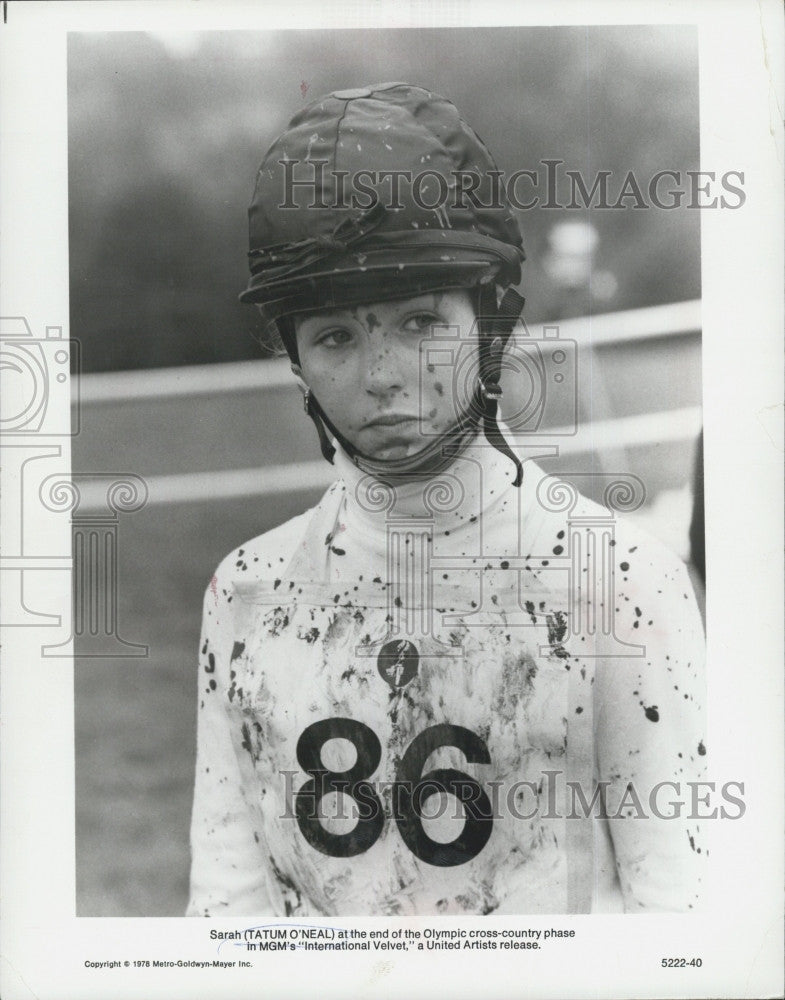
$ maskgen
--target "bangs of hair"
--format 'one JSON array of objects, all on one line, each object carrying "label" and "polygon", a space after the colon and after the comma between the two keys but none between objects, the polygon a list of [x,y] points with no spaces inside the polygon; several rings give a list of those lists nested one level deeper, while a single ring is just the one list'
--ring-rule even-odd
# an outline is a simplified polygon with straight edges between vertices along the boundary
[{"label": "bangs of hair", "polygon": [[270,321],[265,315],[262,307],[257,304],[257,311],[262,318],[262,322],[255,332],[255,337],[264,355],[272,357],[284,357],[288,354],[284,340],[284,335],[293,335],[293,325],[288,317]]}]

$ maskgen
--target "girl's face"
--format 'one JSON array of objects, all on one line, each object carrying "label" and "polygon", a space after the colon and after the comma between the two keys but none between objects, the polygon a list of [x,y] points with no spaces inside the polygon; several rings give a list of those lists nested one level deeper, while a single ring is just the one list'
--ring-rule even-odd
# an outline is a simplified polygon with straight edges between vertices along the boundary
[{"label": "girl's face", "polygon": [[452,426],[469,403],[466,387],[476,384],[470,373],[461,375],[462,362],[476,358],[478,342],[474,308],[468,292],[452,290],[381,303],[341,308],[295,318],[297,347],[304,380],[337,430],[361,453],[383,461],[411,457]]}]

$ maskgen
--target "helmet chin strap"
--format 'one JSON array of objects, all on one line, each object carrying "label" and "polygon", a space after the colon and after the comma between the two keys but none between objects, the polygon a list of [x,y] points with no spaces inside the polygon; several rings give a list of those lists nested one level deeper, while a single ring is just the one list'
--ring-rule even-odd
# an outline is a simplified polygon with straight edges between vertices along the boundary
[{"label": "helmet chin strap", "polygon": [[487,441],[512,461],[517,470],[513,486],[520,487],[523,477],[523,465],[505,438],[498,424],[498,402],[502,394],[500,383],[502,359],[506,343],[523,307],[524,299],[513,289],[508,289],[497,308],[495,301],[495,289],[490,285],[479,293],[480,315],[479,374],[476,389],[468,410],[461,415],[454,425],[412,456],[391,460],[380,460],[362,454],[341,434],[327,416],[305,382],[299,363],[293,357],[292,368],[303,392],[305,411],[313,421],[317,431],[323,456],[332,465],[336,450],[328,435],[327,430],[359,469],[380,479],[389,477],[401,482],[435,475],[447,468],[476,438],[481,423]]},{"label": "helmet chin strap", "polygon": [[492,286],[486,289],[481,287],[479,295],[480,338],[479,381],[478,390],[484,431],[487,441],[512,461],[516,468],[516,475],[513,485],[520,488],[523,478],[523,465],[504,437],[498,423],[498,402],[502,396],[502,390],[500,385],[503,355],[508,340],[525,304],[524,298],[511,287],[506,291],[497,308],[495,290]]},{"label": "helmet chin strap", "polygon": [[326,416],[316,400],[311,396],[309,400],[311,419],[323,422],[351,460],[360,470],[380,479],[388,477],[398,483],[417,480],[436,475],[449,467],[478,435],[478,421],[469,413],[463,414],[455,424],[412,455],[397,459],[378,459],[364,454],[352,445],[334,426]]},{"label": "helmet chin strap", "polygon": [[320,405],[303,379],[299,365],[293,364],[292,369],[297,378],[303,393],[304,409],[315,425],[319,439],[322,455],[330,464],[334,464],[336,449],[330,438],[334,439],[355,465],[363,471],[381,479],[387,476],[398,482],[420,479],[425,476],[433,476],[449,466],[477,436],[479,429],[479,420],[470,412],[465,413],[455,424],[413,455],[398,459],[382,460],[363,454],[337,429]]}]

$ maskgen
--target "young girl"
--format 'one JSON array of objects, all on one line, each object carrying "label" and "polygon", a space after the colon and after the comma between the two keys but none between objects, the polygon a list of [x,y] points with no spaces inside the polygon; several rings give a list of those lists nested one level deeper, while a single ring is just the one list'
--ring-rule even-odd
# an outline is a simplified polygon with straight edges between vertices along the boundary
[{"label": "young girl", "polygon": [[697,904],[706,853],[695,795],[705,762],[702,627],[684,566],[657,543],[539,469],[532,458],[553,451],[514,437],[497,413],[503,352],[520,311],[521,238],[490,153],[447,100],[411,85],[395,83],[331,94],[302,110],[270,148],[259,171],[250,215],[251,281],[242,299],[256,303],[289,357],[335,481],[315,508],[244,544],[221,563],[205,596],[199,682],[198,749],[192,835],[191,915],[473,914],[688,910]]}]

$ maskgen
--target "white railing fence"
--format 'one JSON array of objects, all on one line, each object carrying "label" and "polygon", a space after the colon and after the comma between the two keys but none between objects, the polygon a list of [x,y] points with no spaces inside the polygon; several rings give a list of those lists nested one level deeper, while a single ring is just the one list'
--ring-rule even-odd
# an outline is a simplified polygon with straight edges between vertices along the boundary
[{"label": "white railing fence", "polygon": [[[73,466],[76,471],[103,471],[118,467],[145,477],[151,504],[170,504],[315,491],[332,482],[333,470],[319,456],[310,422],[303,414],[287,359],[275,359],[88,375],[79,378],[73,402],[80,407],[81,432],[74,440]],[[700,299],[558,322],[558,340],[576,342],[580,360],[578,428],[549,427],[546,440],[559,446],[559,458],[551,464],[555,472],[565,461],[571,467],[645,473],[650,505],[670,495],[670,521],[678,505],[680,523],[688,505],[693,450],[701,425],[700,344]],[[549,326],[530,326],[529,334],[537,339]],[[82,506],[89,508],[92,502],[87,483]]]}]

